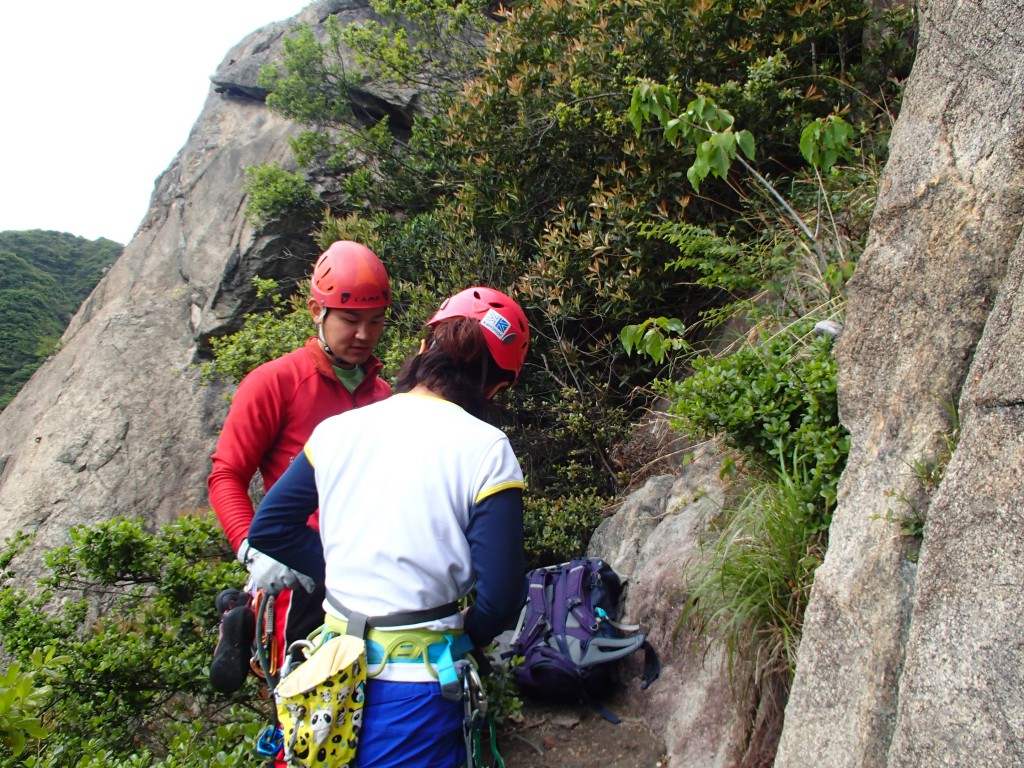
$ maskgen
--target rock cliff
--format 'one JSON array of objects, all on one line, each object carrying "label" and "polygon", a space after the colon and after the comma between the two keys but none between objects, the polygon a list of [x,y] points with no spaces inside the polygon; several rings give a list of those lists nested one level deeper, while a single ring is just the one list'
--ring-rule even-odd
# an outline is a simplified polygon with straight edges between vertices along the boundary
[{"label": "rock cliff", "polygon": [[[1024,473],[1024,362],[1020,350],[1024,261],[1024,6],[1019,2],[954,3],[942,0],[922,5],[919,51],[895,129],[867,250],[850,287],[846,329],[837,347],[841,418],[852,434],[852,446],[824,563],[817,572],[776,767],[1024,766],[1024,630],[1020,627],[1024,608]],[[905,537],[900,523],[924,524],[922,537]],[[959,413],[959,440],[949,458],[950,441],[956,438],[953,410]]]},{"label": "rock cliff", "polygon": [[[1024,556],[1024,358],[1020,350],[1024,317],[1024,7],[1020,2],[958,3],[941,0],[922,4],[919,54],[894,132],[866,253],[850,286],[845,329],[837,346],[841,418],[851,433],[852,446],[824,562],[816,574],[794,681],[774,766],[780,768],[1024,767]],[[677,477],[656,477],[598,529],[590,549],[632,576],[627,601],[631,620],[643,620],[667,661],[662,681],[634,697],[636,707],[665,739],[672,768],[725,768],[747,763],[743,705],[728,698],[714,653],[698,664],[681,651],[687,639],[675,637],[673,617],[681,612],[679,572],[710,512],[700,507],[717,486],[704,457]]]}]

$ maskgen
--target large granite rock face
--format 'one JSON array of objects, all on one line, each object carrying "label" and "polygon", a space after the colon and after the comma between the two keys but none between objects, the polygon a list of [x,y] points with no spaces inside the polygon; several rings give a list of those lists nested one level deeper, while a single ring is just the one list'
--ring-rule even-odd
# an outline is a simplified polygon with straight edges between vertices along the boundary
[{"label": "large granite rock face", "polygon": [[[343,23],[373,17],[366,2],[328,0],[310,5],[292,22],[275,23],[252,34],[228,52],[186,144],[157,181],[149,211],[131,242],[71,322],[59,353],[45,364],[0,416],[0,525],[7,531],[36,532],[39,550],[66,543],[69,528],[120,516],[136,516],[161,524],[188,510],[208,508],[205,480],[217,432],[227,408],[221,388],[199,387],[194,366],[207,336],[239,327],[241,313],[252,309],[252,276],[294,279],[307,275],[317,252],[307,222],[291,222],[292,227],[258,237],[244,219],[243,177],[246,167],[275,162],[292,168],[287,139],[299,129],[268,111],[254,80],[261,64],[280,49],[282,38],[296,20],[316,26],[332,12],[341,15]],[[394,98],[394,110],[409,109],[411,95],[376,92],[369,82],[365,93],[375,99]],[[27,581],[38,572],[38,563],[28,557],[15,570]]]},{"label": "large granite rock face", "polygon": [[[1024,517],[1024,358],[1020,353],[1024,322],[1024,8],[1020,2],[959,4],[942,1],[923,6],[919,54],[895,130],[868,247],[850,288],[845,330],[837,347],[841,416],[853,439],[824,563],[817,573],[775,763],[776,768],[932,768],[936,766],[1024,766]],[[647,691],[632,690],[628,700],[666,742],[670,767],[748,765],[751,710],[728,695],[727,681],[713,652],[701,660],[686,652],[687,637],[673,635],[683,602],[681,575],[720,494],[707,458],[677,475],[654,478],[597,531],[589,549],[631,575],[626,607],[629,619],[644,622],[666,659],[664,676]],[[907,536],[903,528],[914,521],[924,524],[923,536]]]},{"label": "large granite rock face", "polygon": [[[846,329],[837,348],[841,415],[853,438],[825,562],[817,572],[776,764],[780,768],[809,766],[1024,766],[1024,589],[1024,481],[1021,278],[1024,267],[1024,6],[1019,2],[954,3],[943,0],[922,5],[920,49],[895,130],[867,250],[850,287]],[[962,435],[939,485],[921,481],[944,462],[951,406],[958,408]],[[904,536],[894,518],[916,516],[925,521],[921,541]]]}]

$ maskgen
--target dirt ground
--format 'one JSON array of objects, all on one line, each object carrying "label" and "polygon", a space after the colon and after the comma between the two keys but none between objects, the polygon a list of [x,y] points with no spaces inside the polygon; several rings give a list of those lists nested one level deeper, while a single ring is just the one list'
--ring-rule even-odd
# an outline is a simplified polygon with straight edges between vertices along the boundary
[{"label": "dirt ground", "polygon": [[597,710],[587,706],[546,704],[534,701],[524,701],[522,723],[503,723],[499,730],[498,750],[507,768],[661,768],[667,765],[664,745],[654,736],[642,718],[631,716],[626,702],[610,699],[605,702],[606,707],[620,717],[622,722],[616,725],[605,720]]}]

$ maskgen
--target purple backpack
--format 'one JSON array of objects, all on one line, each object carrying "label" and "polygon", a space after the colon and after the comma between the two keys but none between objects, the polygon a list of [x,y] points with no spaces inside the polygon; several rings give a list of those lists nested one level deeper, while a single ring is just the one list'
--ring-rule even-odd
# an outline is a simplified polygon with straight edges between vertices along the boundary
[{"label": "purple backpack", "polygon": [[638,625],[625,625],[618,622],[618,605],[623,589],[623,578],[609,565],[599,558],[579,558],[563,564],[536,569],[527,573],[528,595],[513,637],[511,670],[512,678],[523,693],[541,698],[587,702],[597,707],[606,719],[618,723],[619,719],[598,704],[596,698],[606,692],[617,680],[615,662],[639,650],[644,649],[643,689],[647,688],[659,675],[660,665],[657,655]]}]

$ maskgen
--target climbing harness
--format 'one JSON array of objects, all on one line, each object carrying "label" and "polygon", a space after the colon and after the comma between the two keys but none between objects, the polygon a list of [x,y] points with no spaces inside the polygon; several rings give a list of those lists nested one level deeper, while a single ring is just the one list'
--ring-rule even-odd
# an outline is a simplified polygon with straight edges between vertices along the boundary
[{"label": "climbing harness", "polygon": [[[256,644],[252,666],[266,682],[274,703],[274,721],[264,729],[255,747],[259,756],[278,758],[283,754],[289,765],[322,768],[346,763],[357,749],[366,680],[380,676],[388,667],[436,679],[446,700],[463,702],[462,735],[466,751],[466,768],[505,768],[498,750],[496,725],[488,707],[478,668],[467,657],[475,651],[468,635],[416,629],[391,632],[386,629],[440,619],[458,611],[458,602],[432,609],[371,617],[350,610],[328,594],[328,602],[349,620],[327,616],[324,624],[306,639],[295,641],[288,646],[283,665],[278,670],[276,644],[273,634],[273,597],[258,593]],[[424,664],[419,673],[409,664]]]}]

